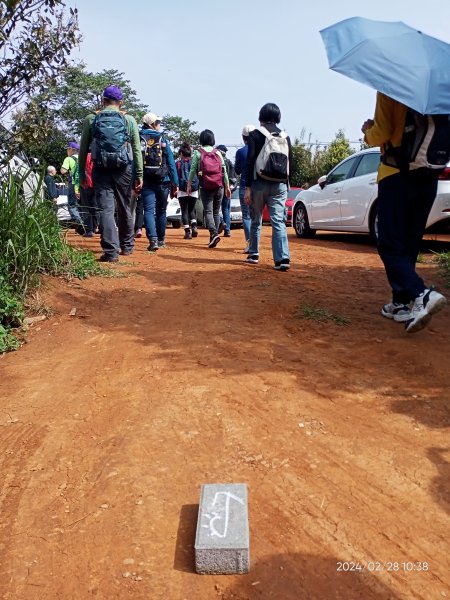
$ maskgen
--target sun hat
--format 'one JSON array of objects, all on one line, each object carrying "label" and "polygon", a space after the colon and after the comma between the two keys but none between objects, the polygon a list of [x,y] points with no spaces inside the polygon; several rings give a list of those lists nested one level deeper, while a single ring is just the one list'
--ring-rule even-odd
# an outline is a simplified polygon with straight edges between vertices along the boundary
[{"label": "sun hat", "polygon": [[244,127],[242,131],[242,135],[246,137],[248,137],[249,133],[255,129],[255,126],[254,126],[250,124],[245,126]]},{"label": "sun hat", "polygon": [[150,112],[150,113],[145,114],[143,118],[143,123],[150,126],[154,124],[156,121],[160,121],[160,123],[163,119],[162,117]]},{"label": "sun hat", "polygon": [[122,100],[123,96],[121,89],[117,86],[113,85],[110,85],[105,88],[103,92],[103,98],[119,101]]}]

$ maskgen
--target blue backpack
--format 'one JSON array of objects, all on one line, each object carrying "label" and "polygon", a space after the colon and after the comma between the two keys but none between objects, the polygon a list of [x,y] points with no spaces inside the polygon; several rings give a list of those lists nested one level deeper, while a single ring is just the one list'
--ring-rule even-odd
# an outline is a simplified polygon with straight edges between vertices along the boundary
[{"label": "blue backpack", "polygon": [[[182,158],[178,162],[177,160],[179,183],[179,189],[185,192],[187,191],[187,187],[191,165],[193,160],[191,159],[186,160]],[[191,191],[197,191],[199,188],[199,180],[196,174],[191,183]]]},{"label": "blue backpack", "polygon": [[132,162],[132,154],[128,129],[128,123],[125,117],[121,112],[109,110],[110,111],[101,111],[96,114],[92,126],[92,135],[93,139],[91,152],[93,163],[98,166],[108,169],[121,169]]}]

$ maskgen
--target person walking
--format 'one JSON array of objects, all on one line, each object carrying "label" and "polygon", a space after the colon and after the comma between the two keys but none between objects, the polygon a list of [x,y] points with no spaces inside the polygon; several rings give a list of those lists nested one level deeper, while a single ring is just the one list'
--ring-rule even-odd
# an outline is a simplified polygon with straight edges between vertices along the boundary
[{"label": "person walking", "polygon": [[210,130],[206,129],[201,132],[199,138],[201,148],[194,151],[189,177],[187,189],[188,196],[192,191],[192,187],[194,179],[198,175],[200,183],[200,196],[202,200],[207,227],[210,233],[209,248],[215,248],[220,241],[218,230],[220,222],[220,211],[224,190],[227,197],[231,197],[231,192],[227,173],[223,157],[219,150],[214,148],[215,142],[214,133]]},{"label": "person walking", "polygon": [[68,193],[67,197],[68,201],[68,207],[69,213],[78,233],[84,233],[84,228],[82,219],[80,214],[77,200],[79,196],[79,188],[78,184],[75,180],[78,176],[78,165],[80,145],[74,141],[70,141],[66,147],[67,157],[65,158],[60,170],[62,175],[67,175],[68,179]]},{"label": "person walking", "polygon": [[85,231],[83,237],[93,238],[97,228],[98,210],[92,178],[93,166],[92,156],[90,152],[87,155],[85,166],[86,184],[80,187],[80,212],[83,222]]},{"label": "person walking", "polygon": [[[222,218],[220,224],[222,225],[224,232],[224,237],[231,237],[231,199],[224,193],[223,195],[221,209],[222,207]],[[237,179],[233,163],[226,156],[228,149],[224,144],[216,146],[216,149],[220,151],[223,157],[230,187],[231,192],[232,194],[237,187]],[[221,232],[221,226],[217,232]]]},{"label": "person walking", "polygon": [[371,146],[381,146],[382,158],[378,171],[378,202],[377,206],[378,222],[377,249],[385,268],[386,275],[392,290],[392,301],[384,305],[380,311],[383,316],[397,322],[404,322],[406,332],[413,333],[423,329],[429,322],[432,316],[444,308],[447,302],[444,296],[426,285],[416,270],[416,263],[429,214],[436,196],[439,170],[424,167],[411,169],[409,165],[401,169],[392,160],[392,156],[401,149],[408,111],[406,106],[378,91],[374,119],[367,119],[361,127],[366,142]]},{"label": "person walking", "polygon": [[259,112],[260,127],[249,132],[247,162],[246,168],[244,201],[250,208],[251,221],[250,240],[246,262],[253,265],[259,263],[259,244],[263,209],[267,203],[272,230],[272,251],[275,269],[279,271],[287,271],[290,267],[290,257],[285,218],[285,206],[289,181],[289,176],[292,171],[292,149],[289,137],[277,127],[281,120],[281,112],[278,106],[272,103],[266,103]]},{"label": "person walking", "polygon": [[[95,114],[89,114],[85,119],[82,132],[79,157],[79,174],[81,187],[87,187],[86,164],[88,152],[91,147],[93,166],[92,177],[99,214],[99,223],[103,253],[99,260],[103,262],[117,262],[119,252],[124,255],[130,255],[134,249],[134,236],[133,219],[130,208],[133,177],[135,177],[134,189],[138,194],[142,187],[143,169],[139,133],[135,119],[121,111],[123,95],[119,87],[111,85],[104,89],[102,97],[102,109]],[[117,226],[114,218],[115,208],[117,208]]]},{"label": "person walking", "polygon": [[191,145],[187,142],[183,142],[179,151],[179,157],[176,162],[179,183],[178,198],[180,204],[182,216],[182,221],[184,229],[184,239],[190,239],[198,237],[197,221],[197,217],[195,208],[198,197],[199,181],[196,175],[191,183],[190,194],[186,193],[189,179],[189,175],[192,163],[192,150]]},{"label": "person walking", "polygon": [[165,236],[167,224],[167,203],[172,184],[172,192],[176,197],[178,189],[178,176],[172,151],[168,141],[161,130],[162,117],[152,113],[147,113],[143,118],[143,124],[140,134],[144,165],[144,180],[141,194],[144,208],[144,218],[146,233],[149,242],[148,251],[153,252],[165,247]]},{"label": "person walking", "polygon": [[247,255],[249,250],[250,230],[251,222],[249,210],[249,206],[246,204],[244,199],[245,195],[246,179],[245,180],[248,148],[248,139],[250,132],[256,128],[252,125],[245,125],[242,131],[242,138],[244,143],[244,147],[237,149],[235,160],[235,173],[240,176],[239,187],[239,196],[242,212],[243,226],[246,245],[244,251]]}]

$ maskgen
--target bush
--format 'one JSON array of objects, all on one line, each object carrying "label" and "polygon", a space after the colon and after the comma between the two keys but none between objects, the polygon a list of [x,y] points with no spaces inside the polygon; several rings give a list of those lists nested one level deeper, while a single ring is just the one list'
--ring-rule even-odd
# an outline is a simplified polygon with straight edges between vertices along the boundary
[{"label": "bush", "polygon": [[41,189],[36,190],[34,194],[25,196],[23,183],[28,173],[19,176],[3,166],[0,172],[0,352],[15,348],[19,343],[12,330],[20,326],[24,316],[24,301],[26,296],[39,282],[39,275],[44,274],[82,278],[104,271],[91,252],[74,249],[67,244],[51,204],[42,198]]}]

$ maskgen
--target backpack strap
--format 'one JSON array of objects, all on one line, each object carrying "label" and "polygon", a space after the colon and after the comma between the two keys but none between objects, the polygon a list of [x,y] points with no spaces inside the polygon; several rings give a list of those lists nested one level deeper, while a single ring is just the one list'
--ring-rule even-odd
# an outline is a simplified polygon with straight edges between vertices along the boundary
[{"label": "backpack strap", "polygon": [[[274,134],[269,131],[266,127],[262,126],[256,128],[259,132],[263,134],[266,138],[270,139]],[[287,133],[283,130],[279,131],[281,132],[275,132],[277,136],[283,138],[287,138]]]}]

